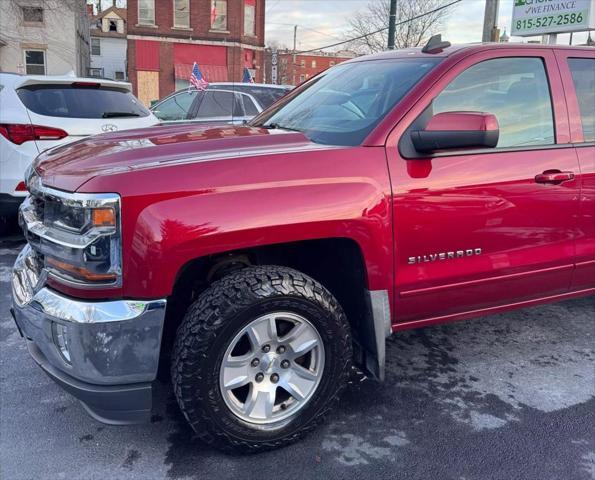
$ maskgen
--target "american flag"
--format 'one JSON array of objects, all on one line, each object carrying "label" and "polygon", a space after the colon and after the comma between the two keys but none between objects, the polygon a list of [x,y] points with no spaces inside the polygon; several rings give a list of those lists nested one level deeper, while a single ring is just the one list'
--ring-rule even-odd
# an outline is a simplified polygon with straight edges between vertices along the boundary
[{"label": "american flag", "polygon": [[199,68],[197,63],[194,61],[193,67],[190,78],[190,84],[200,91],[205,90],[209,84],[206,80],[202,75]]},{"label": "american flag", "polygon": [[249,68],[244,68],[242,82],[245,83],[254,83],[254,81],[248,69]]}]

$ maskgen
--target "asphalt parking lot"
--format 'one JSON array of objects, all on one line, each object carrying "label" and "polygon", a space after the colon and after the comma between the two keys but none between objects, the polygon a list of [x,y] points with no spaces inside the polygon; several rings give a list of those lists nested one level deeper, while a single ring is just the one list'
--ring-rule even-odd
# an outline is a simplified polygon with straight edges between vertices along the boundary
[{"label": "asphalt parking lot", "polygon": [[9,316],[10,294],[10,270],[19,248],[18,239],[0,241],[0,477],[4,479],[170,479],[273,478],[291,479],[312,478],[339,479],[358,478],[441,479],[539,479],[581,480],[595,478],[595,296],[454,324],[399,333],[391,338],[388,348],[388,379],[383,385],[355,375],[340,405],[324,426],[298,444],[276,451],[253,456],[229,456],[218,452],[193,439],[166,385],[159,390],[163,403],[157,407],[151,424],[122,427],[105,426],[91,419],[74,399],[61,391],[33,363]]}]

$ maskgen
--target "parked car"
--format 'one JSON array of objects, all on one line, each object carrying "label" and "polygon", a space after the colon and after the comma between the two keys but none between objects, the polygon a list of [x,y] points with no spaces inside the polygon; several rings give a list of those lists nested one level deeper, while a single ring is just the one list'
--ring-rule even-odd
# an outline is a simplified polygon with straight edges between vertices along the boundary
[{"label": "parked car", "polygon": [[290,86],[242,83],[223,83],[210,83],[207,90],[199,91],[194,88],[179,90],[152,106],[151,110],[159,119],[165,122],[178,121],[188,121],[210,123],[234,123],[241,124],[249,120],[278,100],[294,87]]},{"label": "parked car", "polygon": [[16,214],[18,206],[27,194],[23,181],[25,170],[40,152],[59,144],[69,142],[100,133],[153,125],[159,122],[132,94],[130,83],[67,76],[30,76],[0,72],[0,193],[0,217],[9,217]]},{"label": "parked car", "polygon": [[595,49],[529,44],[478,44],[454,47],[434,37],[423,49],[391,51],[344,62],[309,80],[244,126],[199,127],[186,124],[105,135],[58,148],[39,156],[27,179],[30,195],[20,210],[28,243],[16,261],[13,278],[14,316],[34,359],[48,375],[81,401],[89,413],[103,422],[119,424],[149,420],[158,365],[169,365],[177,403],[197,435],[220,448],[254,451],[283,446],[310,432],[337,404],[353,363],[374,378],[384,379],[386,337],[401,330],[452,321],[595,293]]}]

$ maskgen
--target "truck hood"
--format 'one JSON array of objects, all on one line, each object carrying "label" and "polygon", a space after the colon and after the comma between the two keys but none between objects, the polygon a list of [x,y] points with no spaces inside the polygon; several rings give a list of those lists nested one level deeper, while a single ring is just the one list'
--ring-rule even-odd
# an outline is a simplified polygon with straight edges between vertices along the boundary
[{"label": "truck hood", "polygon": [[54,148],[42,153],[35,162],[35,168],[45,185],[67,191],[75,191],[95,176],[112,174],[127,171],[181,163],[219,160],[252,155],[267,155],[309,149],[321,149],[333,147],[312,143],[302,133],[283,130],[273,130],[256,127],[227,125],[215,127],[191,124],[183,125],[154,126],[148,128],[98,135]]}]

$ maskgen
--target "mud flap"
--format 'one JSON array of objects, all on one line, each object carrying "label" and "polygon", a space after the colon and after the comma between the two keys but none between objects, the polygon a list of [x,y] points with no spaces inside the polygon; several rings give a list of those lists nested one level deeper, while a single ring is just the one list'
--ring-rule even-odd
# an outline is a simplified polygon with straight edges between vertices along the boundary
[{"label": "mud flap", "polygon": [[376,290],[372,291],[366,291],[367,311],[366,319],[361,326],[360,335],[361,346],[363,347],[365,358],[365,365],[367,372],[380,381],[384,380],[385,374],[386,348],[386,338],[392,334],[390,308],[388,293],[386,290]]}]

